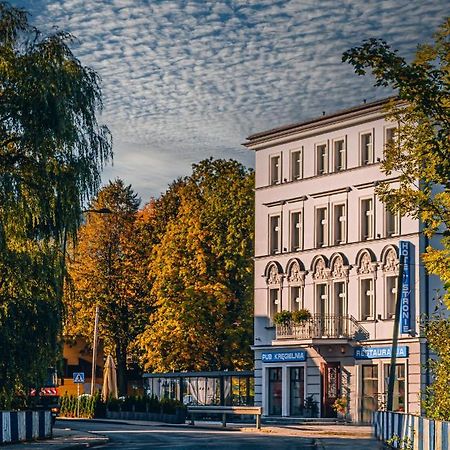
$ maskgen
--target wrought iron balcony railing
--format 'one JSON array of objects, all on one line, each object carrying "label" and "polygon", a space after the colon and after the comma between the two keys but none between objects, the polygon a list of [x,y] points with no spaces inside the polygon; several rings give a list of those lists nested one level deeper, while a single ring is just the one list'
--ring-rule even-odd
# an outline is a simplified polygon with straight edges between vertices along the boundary
[{"label": "wrought iron balcony railing", "polygon": [[313,316],[309,319],[299,324],[292,321],[286,324],[280,325],[276,324],[276,339],[294,339],[298,340],[315,339],[346,339],[363,340],[368,338],[368,333],[356,320],[353,316],[323,315],[318,314]]}]

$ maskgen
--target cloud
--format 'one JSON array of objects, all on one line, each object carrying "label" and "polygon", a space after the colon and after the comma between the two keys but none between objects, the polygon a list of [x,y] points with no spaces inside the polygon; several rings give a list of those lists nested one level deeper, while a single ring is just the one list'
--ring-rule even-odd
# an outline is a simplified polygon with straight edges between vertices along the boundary
[{"label": "cloud", "polygon": [[427,39],[448,11],[445,0],[412,2],[408,0],[324,0],[320,2],[309,0],[106,0],[93,2],[82,0],[18,0],[11,3],[32,9],[34,23],[41,29],[54,24],[77,35],[80,44],[73,49],[82,62],[98,71],[103,80],[105,108],[102,118],[112,129],[115,145],[115,166],[105,171],[105,177],[122,176],[135,186],[144,200],[163,191],[174,178],[189,173],[191,164],[209,156],[235,158],[249,165],[253,156],[239,145],[245,137],[254,132],[305,119],[387,95],[388,91],[373,89],[370,78],[363,79],[354,75],[350,66],[340,63],[343,51],[369,37],[383,37],[403,54],[412,55],[417,43]]}]

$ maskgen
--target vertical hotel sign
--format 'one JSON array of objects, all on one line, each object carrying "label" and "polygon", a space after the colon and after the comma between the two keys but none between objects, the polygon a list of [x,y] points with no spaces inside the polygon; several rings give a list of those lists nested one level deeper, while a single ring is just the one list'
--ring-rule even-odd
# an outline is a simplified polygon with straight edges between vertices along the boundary
[{"label": "vertical hotel sign", "polygon": [[400,318],[401,334],[409,334],[411,329],[410,317],[411,301],[411,280],[410,267],[411,259],[410,250],[411,246],[409,241],[400,241],[400,255],[403,262],[403,273],[401,285],[400,314]]}]

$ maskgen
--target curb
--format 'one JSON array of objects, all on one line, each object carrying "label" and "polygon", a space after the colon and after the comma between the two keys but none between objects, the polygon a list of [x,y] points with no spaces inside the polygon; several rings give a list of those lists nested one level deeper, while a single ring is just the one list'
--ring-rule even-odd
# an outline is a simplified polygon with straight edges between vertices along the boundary
[{"label": "curb", "polygon": [[104,445],[108,443],[110,439],[105,437],[105,438],[96,442],[84,443],[69,444],[59,447],[58,450],[79,450],[88,448],[92,448]]}]

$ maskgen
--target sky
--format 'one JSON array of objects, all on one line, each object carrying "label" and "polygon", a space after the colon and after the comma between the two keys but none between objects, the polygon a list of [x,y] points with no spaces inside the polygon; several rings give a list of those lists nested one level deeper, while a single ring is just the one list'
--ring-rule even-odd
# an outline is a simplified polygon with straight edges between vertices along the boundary
[{"label": "sky", "polygon": [[26,8],[32,14],[31,23],[46,32],[55,26],[71,33],[79,40],[71,48],[82,63],[95,69],[102,79],[104,110],[98,120],[110,127],[113,137],[114,163],[106,167],[102,176],[103,182],[119,177],[132,186],[144,202],[163,193],[174,179],[190,174],[192,164],[208,157],[234,159],[253,168],[254,154],[240,145],[250,134],[329,113],[390,95],[391,91],[374,88],[371,77],[357,77],[349,64],[340,62],[343,52],[369,38],[383,38],[407,58],[412,58],[418,42],[430,41],[433,32],[450,12],[447,0],[215,0],[11,0],[9,4]]}]

